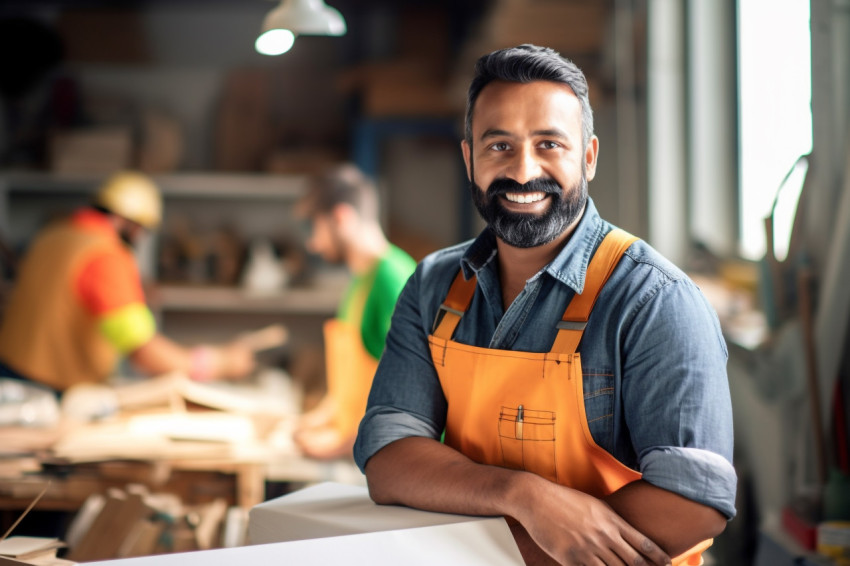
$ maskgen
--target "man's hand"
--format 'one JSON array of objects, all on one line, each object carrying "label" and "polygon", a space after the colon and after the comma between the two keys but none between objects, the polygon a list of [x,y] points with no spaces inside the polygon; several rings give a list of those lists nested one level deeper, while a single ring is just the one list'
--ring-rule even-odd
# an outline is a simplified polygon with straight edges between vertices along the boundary
[{"label": "man's hand", "polygon": [[293,437],[295,443],[305,456],[317,459],[328,460],[346,457],[351,458],[354,442],[354,438],[347,438],[334,428],[329,426],[297,430]]},{"label": "man's hand", "polygon": [[256,362],[253,350],[237,340],[231,342],[217,347],[215,351],[217,356],[216,365],[216,378],[236,380],[247,378],[254,370],[256,366]]},{"label": "man's hand", "polygon": [[317,405],[299,416],[295,429],[295,433],[307,429],[326,426],[330,426],[337,411],[337,404],[331,396],[326,394]]},{"label": "man's hand", "polygon": [[223,379],[243,379],[249,377],[256,367],[254,351],[237,340],[220,346],[201,345],[190,348],[182,346],[161,334],[157,333],[149,341],[132,352],[129,357],[132,363],[145,373],[154,376],[177,370],[198,381],[207,381]]},{"label": "man's hand", "polygon": [[[526,503],[515,516],[522,526],[512,526],[512,531],[527,564],[604,565],[670,564],[670,558],[660,547],[625,521],[605,502],[587,494],[534,477],[533,481],[525,482],[531,488]],[[549,562],[523,538],[528,537],[555,560]]]}]

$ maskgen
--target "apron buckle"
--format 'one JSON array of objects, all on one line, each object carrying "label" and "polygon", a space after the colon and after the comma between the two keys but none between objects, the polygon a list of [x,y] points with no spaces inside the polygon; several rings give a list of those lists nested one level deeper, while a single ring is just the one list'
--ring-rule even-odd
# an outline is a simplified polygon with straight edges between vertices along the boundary
[{"label": "apron buckle", "polygon": [[459,317],[463,317],[464,311],[458,310],[450,307],[443,303],[439,307],[435,315],[431,330],[432,334],[437,330],[438,325],[445,313],[450,313],[454,314]]},{"label": "apron buckle", "polygon": [[579,331],[583,332],[587,324],[587,321],[580,321],[562,320],[557,323],[556,327],[558,330],[562,330]]}]

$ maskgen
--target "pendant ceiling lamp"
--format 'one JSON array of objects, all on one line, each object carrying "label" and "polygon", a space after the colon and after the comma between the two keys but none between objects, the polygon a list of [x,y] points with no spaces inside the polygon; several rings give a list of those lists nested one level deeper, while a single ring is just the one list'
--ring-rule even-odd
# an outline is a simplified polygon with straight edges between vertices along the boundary
[{"label": "pendant ceiling lamp", "polygon": [[346,23],[339,11],[325,4],[324,0],[281,0],[280,4],[270,11],[266,16],[263,23],[261,35],[256,40],[255,47],[258,52],[268,55],[276,55],[286,52],[292,47],[296,35],[319,35],[340,36],[346,33]]}]

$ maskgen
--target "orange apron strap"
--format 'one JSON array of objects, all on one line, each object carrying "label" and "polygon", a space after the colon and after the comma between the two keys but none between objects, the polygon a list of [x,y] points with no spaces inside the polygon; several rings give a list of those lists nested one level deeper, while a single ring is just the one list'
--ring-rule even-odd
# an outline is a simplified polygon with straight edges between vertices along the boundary
[{"label": "orange apron strap", "polygon": [[583,293],[574,296],[567,307],[561,322],[558,323],[558,331],[551,350],[552,353],[575,353],[582,336],[591,311],[602,288],[618,263],[623,254],[638,238],[620,229],[616,228],[606,235],[593,257],[588,267]]},{"label": "orange apron strap", "polygon": [[436,314],[433,326],[433,335],[446,340],[450,340],[461,318],[471,302],[476,288],[477,278],[474,276],[468,280],[464,280],[462,268],[455,278],[445,300],[440,306]]}]

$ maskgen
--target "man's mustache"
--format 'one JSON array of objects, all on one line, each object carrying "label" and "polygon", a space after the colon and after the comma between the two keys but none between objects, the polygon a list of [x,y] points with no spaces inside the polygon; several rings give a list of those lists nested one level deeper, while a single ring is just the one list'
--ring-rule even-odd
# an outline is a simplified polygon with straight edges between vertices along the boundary
[{"label": "man's mustache", "polygon": [[546,194],[552,194],[561,195],[563,191],[559,183],[552,179],[539,178],[533,179],[523,184],[509,178],[502,178],[494,180],[488,187],[487,192],[487,197],[491,199],[509,193],[523,193],[542,192]]}]

